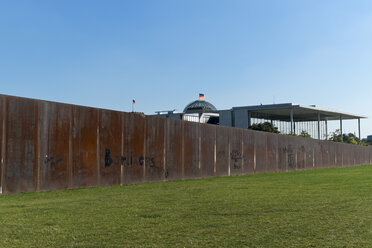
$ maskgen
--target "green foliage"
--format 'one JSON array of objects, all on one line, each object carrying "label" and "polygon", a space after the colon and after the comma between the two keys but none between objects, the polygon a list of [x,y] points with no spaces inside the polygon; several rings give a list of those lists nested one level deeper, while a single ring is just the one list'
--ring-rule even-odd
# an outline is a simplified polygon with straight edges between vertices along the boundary
[{"label": "green foliage", "polygon": [[183,247],[372,247],[371,225],[372,199],[371,195],[372,183],[372,166],[353,167],[311,170],[282,173],[270,173],[250,175],[150,183],[122,186],[101,187],[0,196],[1,236],[0,247]]},{"label": "green foliage", "polygon": [[265,123],[257,123],[249,126],[249,129],[260,131],[262,131],[274,133],[280,133],[277,127],[275,127],[272,123],[268,122],[263,122]]},{"label": "green foliage", "polygon": [[342,142],[343,140],[341,136],[341,132],[340,129],[336,129],[335,131],[331,133],[329,140],[336,142]]},{"label": "green foliage", "polygon": [[304,130],[298,135],[295,133],[289,133],[288,135],[292,136],[303,137],[307,138],[311,138],[311,135],[307,132]]},{"label": "green foliage", "polygon": [[311,136],[307,131],[303,130],[302,131],[300,134],[300,135],[297,136],[308,138],[311,138]]},{"label": "green foliage", "polygon": [[344,134],[341,135],[341,133],[340,129],[336,129],[334,133],[333,131],[329,140],[337,142],[341,142],[358,145],[367,145],[369,144],[364,141],[359,139],[356,135],[352,133]]}]

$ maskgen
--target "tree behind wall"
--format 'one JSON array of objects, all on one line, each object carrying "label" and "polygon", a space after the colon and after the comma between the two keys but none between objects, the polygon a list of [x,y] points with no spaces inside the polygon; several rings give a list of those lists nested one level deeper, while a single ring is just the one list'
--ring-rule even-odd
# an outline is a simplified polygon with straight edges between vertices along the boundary
[{"label": "tree behind wall", "polygon": [[275,127],[272,123],[268,122],[263,122],[265,123],[256,123],[252,125],[251,125],[247,128],[254,130],[267,132],[276,133],[280,133],[280,132],[277,127]]}]

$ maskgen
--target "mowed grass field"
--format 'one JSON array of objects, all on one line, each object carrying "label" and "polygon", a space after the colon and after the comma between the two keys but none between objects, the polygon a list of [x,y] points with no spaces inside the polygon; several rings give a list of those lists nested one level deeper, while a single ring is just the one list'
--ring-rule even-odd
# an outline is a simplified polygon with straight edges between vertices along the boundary
[{"label": "mowed grass field", "polygon": [[0,196],[0,247],[372,247],[372,165],[355,167],[324,169],[283,173],[274,173],[163,182],[121,186],[88,188],[70,190]]}]

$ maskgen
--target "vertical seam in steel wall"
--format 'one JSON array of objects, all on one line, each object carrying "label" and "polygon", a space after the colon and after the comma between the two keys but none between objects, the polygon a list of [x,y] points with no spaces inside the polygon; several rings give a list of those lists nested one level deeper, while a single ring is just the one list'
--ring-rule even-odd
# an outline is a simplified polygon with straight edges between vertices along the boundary
[{"label": "vertical seam in steel wall", "polygon": [[264,168],[264,172],[268,172],[269,171],[268,164],[268,136],[266,136],[265,141],[265,161],[264,161],[265,163]]},{"label": "vertical seam in steel wall", "polygon": [[97,176],[96,180],[97,180],[96,184],[99,185],[100,185],[100,129],[100,111],[98,108],[97,113],[97,125],[96,136],[97,134],[96,141],[96,172]]},{"label": "vertical seam in steel wall", "polygon": [[120,185],[124,184],[123,183],[123,179],[124,163],[124,159],[123,161],[124,153],[124,113],[122,113],[121,116],[121,150],[120,167]]},{"label": "vertical seam in steel wall", "polygon": [[298,170],[298,156],[297,158],[298,149],[297,144],[299,143],[296,143],[295,148],[295,170]]},{"label": "vertical seam in steel wall", "polygon": [[228,176],[230,176],[230,172],[231,160],[231,154],[230,156],[231,150],[231,146],[230,141],[232,129],[230,129],[228,133]]},{"label": "vertical seam in steel wall", "polygon": [[[342,161],[342,166],[344,166],[344,155],[343,157],[344,153],[343,154],[344,147],[342,149],[342,157],[341,155]],[[344,146],[344,144],[341,145]]]},{"label": "vertical seam in steel wall", "polygon": [[256,136],[255,133],[252,133],[253,141],[254,158],[254,166],[253,171],[255,175],[256,172],[256,142],[255,144],[256,140]]},{"label": "vertical seam in steel wall", "polygon": [[1,161],[2,166],[1,167],[1,194],[6,193],[6,175],[5,177],[6,169],[6,152],[7,148],[6,143],[7,134],[6,129],[7,131],[7,124],[6,126],[7,120],[7,103],[8,98],[6,97],[4,97],[2,109],[2,120],[3,118],[2,127],[2,140]]},{"label": "vertical seam in steel wall", "polygon": [[337,143],[337,152],[335,148],[335,154],[334,158],[335,166],[338,167],[339,167],[337,159],[337,155],[339,150],[339,146]]},{"label": "vertical seam in steel wall", "polygon": [[314,146],[313,144],[312,151],[312,166],[314,169],[315,165],[315,152],[314,149],[315,151]]},{"label": "vertical seam in steel wall", "polygon": [[164,126],[164,138],[163,143],[164,141],[163,152],[163,180],[166,180],[166,159],[167,137],[168,127],[167,129],[168,118],[166,118]]},{"label": "vertical seam in steel wall", "polygon": [[305,146],[306,142],[306,140],[303,140],[304,144],[303,142],[304,152],[304,156],[303,154],[304,160],[304,168],[302,169],[306,169],[307,167],[307,154]]},{"label": "vertical seam in steel wall", "polygon": [[277,145],[276,149],[277,147],[276,152],[276,166],[275,171],[280,171],[279,168],[279,151],[280,153],[279,148],[279,135],[276,135],[277,139],[277,142],[276,147]]},{"label": "vertical seam in steel wall", "polygon": [[285,159],[286,157],[285,162],[285,171],[288,171],[288,158],[289,160],[288,155],[289,144],[288,139],[290,137],[286,137],[287,139],[286,145],[285,149],[286,147],[285,152]]},{"label": "vertical seam in steel wall", "polygon": [[[334,151],[334,166],[337,167],[338,167],[337,162],[337,155],[336,148],[337,147],[333,146],[335,150]],[[338,148],[338,143],[337,146]]]},{"label": "vertical seam in steel wall", "polygon": [[198,125],[198,169],[199,167],[198,177],[201,177],[202,173],[201,172],[201,125],[200,123],[196,124]]},{"label": "vertical seam in steel wall", "polygon": [[216,174],[216,158],[217,160],[216,156],[217,158],[216,153],[216,146],[217,132],[217,128],[215,125],[214,129],[215,133],[214,131],[214,177]]},{"label": "vertical seam in steel wall", "polygon": [[145,182],[146,178],[146,148],[147,144],[146,140],[147,134],[147,118],[144,117],[144,132],[143,149],[143,158],[144,156],[143,165],[143,179]]},{"label": "vertical seam in steel wall", "polygon": [[70,113],[69,130],[69,145],[68,170],[69,179],[68,183],[68,187],[71,188],[72,188],[72,166],[73,168],[72,161],[72,135],[74,130],[73,129],[73,124],[72,126],[73,120],[73,111],[74,107],[72,106],[70,106]]},{"label": "vertical seam in steel wall", "polygon": [[[40,143],[40,124],[41,118],[39,117],[40,111],[40,103],[38,100],[36,110],[37,110],[36,115],[37,132],[36,138],[37,146],[37,178],[36,191],[40,191],[40,170],[41,164]],[[43,115],[42,118],[45,118]]]},{"label": "vertical seam in steel wall", "polygon": [[241,163],[242,169],[241,168],[241,173],[244,173],[244,138],[243,140],[244,134],[244,130],[241,130],[241,161],[242,159]]},{"label": "vertical seam in steel wall", "polygon": [[183,180],[184,176],[184,164],[185,160],[184,151],[184,138],[185,134],[184,127],[184,121],[182,121],[181,124],[181,177]]}]

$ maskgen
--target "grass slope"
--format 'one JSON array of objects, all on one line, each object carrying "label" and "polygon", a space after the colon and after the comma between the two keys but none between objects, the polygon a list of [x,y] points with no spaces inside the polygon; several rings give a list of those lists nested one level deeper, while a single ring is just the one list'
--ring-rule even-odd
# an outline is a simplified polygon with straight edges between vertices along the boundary
[{"label": "grass slope", "polygon": [[372,165],[355,167],[239,176],[140,184],[134,185],[78,189],[61,191],[8,195],[0,196],[0,247],[169,247],[336,247],[372,247]]}]

